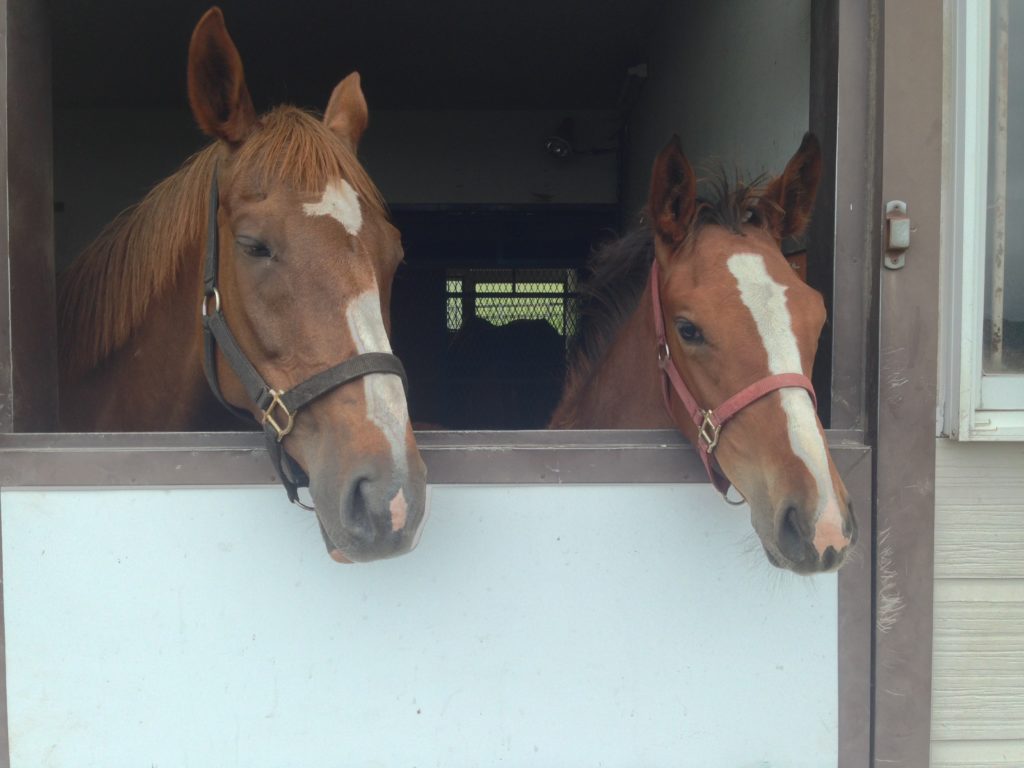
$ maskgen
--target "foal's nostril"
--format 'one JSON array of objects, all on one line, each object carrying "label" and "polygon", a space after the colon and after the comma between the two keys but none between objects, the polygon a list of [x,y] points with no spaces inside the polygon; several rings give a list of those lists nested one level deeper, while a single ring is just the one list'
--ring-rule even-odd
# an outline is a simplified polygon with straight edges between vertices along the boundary
[{"label": "foal's nostril", "polygon": [[806,538],[800,523],[799,512],[795,506],[791,505],[786,508],[781,517],[778,533],[778,546],[783,555],[792,562],[801,562],[807,554]]}]

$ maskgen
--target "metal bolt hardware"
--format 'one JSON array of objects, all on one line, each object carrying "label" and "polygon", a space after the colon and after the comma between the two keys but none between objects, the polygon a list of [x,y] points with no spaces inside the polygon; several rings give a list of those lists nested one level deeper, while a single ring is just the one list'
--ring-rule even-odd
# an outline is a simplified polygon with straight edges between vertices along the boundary
[{"label": "metal bolt hardware", "polygon": [[895,270],[903,268],[905,261],[905,252],[910,246],[911,225],[906,203],[902,201],[895,200],[886,203],[886,250],[883,263],[886,268]]}]

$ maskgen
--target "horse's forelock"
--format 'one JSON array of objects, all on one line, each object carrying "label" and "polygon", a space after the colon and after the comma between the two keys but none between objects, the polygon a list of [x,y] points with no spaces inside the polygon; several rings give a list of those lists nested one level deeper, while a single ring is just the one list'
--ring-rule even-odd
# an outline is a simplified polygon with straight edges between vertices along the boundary
[{"label": "horse's forelock", "polygon": [[388,210],[382,196],[348,145],[330,130],[317,116],[295,107],[283,106],[275,109],[261,117],[251,133],[232,158],[233,162],[264,188],[283,183],[295,189],[320,194],[329,182],[343,178],[352,186],[362,199],[371,203],[377,210],[386,215]]},{"label": "horse's forelock", "polygon": [[[653,233],[648,223],[643,221],[622,238],[610,242],[594,251],[588,263],[589,278],[580,286],[581,300],[581,318],[570,356],[570,377],[585,376],[598,363],[621,326],[634,311],[644,291],[654,255]],[[732,180],[723,168],[702,181],[706,191],[697,201],[696,214],[688,235],[691,240],[706,226],[719,226],[737,234],[757,200],[762,177],[747,183],[735,176]]]}]

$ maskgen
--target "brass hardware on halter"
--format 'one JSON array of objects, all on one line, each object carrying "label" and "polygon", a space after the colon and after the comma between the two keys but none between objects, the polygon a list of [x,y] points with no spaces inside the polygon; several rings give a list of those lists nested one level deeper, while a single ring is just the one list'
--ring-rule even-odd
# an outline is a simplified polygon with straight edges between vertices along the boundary
[{"label": "brass hardware on halter", "polygon": [[713,411],[709,409],[701,411],[702,421],[698,430],[698,439],[703,442],[706,452],[710,455],[717,446],[722,425],[716,422]]},{"label": "brass hardware on halter", "polygon": [[[269,393],[272,397],[272,401],[263,412],[261,423],[265,425],[269,424],[276,434],[277,440],[279,442],[292,431],[294,424],[294,414],[289,411],[281,399],[282,392],[278,390],[270,390]],[[273,413],[275,408],[279,408],[287,418],[286,424],[283,428],[274,417]]]}]

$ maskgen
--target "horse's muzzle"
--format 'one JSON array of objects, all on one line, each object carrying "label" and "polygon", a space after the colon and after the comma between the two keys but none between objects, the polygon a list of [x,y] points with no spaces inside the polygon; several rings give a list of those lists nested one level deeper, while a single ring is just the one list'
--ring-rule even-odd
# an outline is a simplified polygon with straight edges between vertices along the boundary
[{"label": "horse's muzzle", "polygon": [[847,554],[856,542],[857,528],[852,506],[848,501],[846,508],[846,514],[837,525],[827,525],[821,522],[811,522],[810,515],[796,504],[787,504],[780,508],[775,517],[775,534],[772,548],[764,547],[769,560],[774,566],[805,574],[837,570],[844,562]]},{"label": "horse's muzzle", "polygon": [[367,463],[335,482],[319,482],[314,476],[311,490],[330,556],[338,562],[365,562],[399,556],[410,551],[416,546],[426,516],[425,491],[425,469],[417,455],[415,465],[403,477],[386,470],[382,471]]}]

